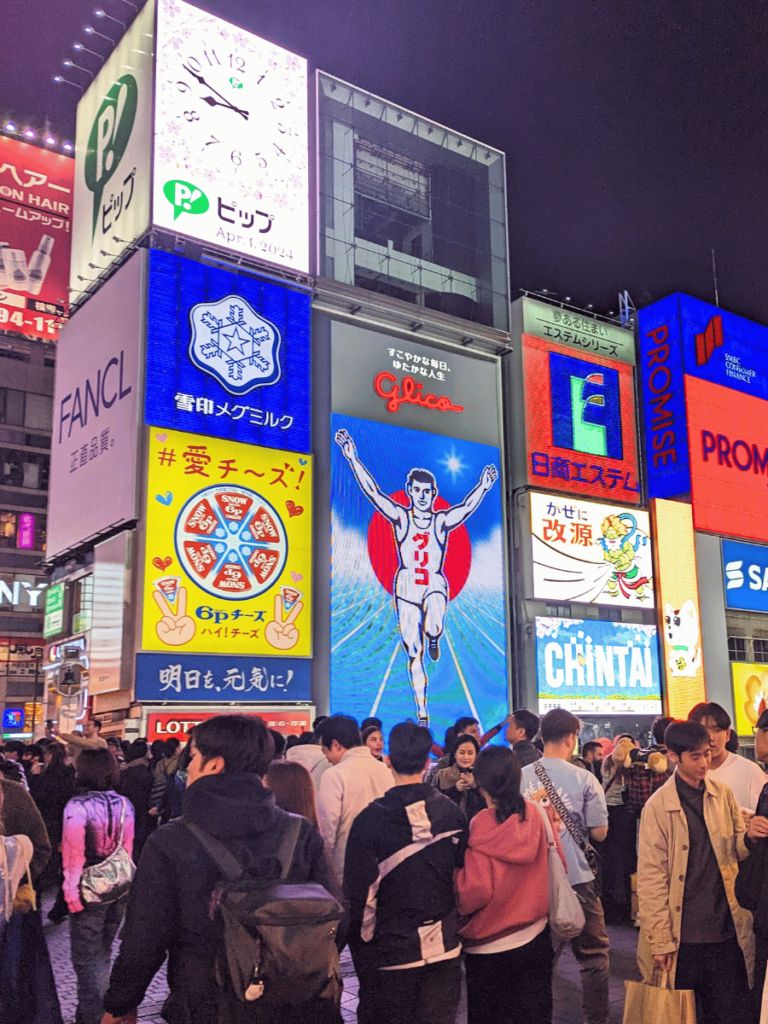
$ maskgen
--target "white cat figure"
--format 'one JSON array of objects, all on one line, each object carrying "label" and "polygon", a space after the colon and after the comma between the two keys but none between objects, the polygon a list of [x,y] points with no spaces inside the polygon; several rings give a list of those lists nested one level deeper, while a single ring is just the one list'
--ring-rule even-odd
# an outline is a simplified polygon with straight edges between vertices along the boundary
[{"label": "white cat figure", "polygon": [[701,666],[701,649],[699,643],[699,630],[697,610],[692,600],[688,599],[678,611],[669,604],[665,604],[665,634],[670,649],[668,663],[671,674],[676,677],[694,677]]}]

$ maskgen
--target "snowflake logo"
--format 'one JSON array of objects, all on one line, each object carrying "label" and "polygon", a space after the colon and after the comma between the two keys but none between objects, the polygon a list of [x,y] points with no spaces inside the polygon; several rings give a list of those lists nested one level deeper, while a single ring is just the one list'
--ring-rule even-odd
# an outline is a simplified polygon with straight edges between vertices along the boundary
[{"label": "snowflake logo", "polygon": [[199,303],[190,310],[191,337],[189,347],[189,357],[195,366],[214,377],[230,394],[243,395],[257,387],[273,385],[281,378],[281,369],[279,360],[280,334],[276,326],[255,312],[246,300],[231,294],[213,303]]}]

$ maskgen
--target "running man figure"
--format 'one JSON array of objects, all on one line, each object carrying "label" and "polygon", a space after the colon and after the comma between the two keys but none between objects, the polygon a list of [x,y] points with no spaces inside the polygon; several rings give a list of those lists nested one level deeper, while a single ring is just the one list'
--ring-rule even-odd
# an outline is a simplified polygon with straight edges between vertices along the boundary
[{"label": "running man figure", "polygon": [[496,466],[486,466],[478,483],[459,505],[436,512],[433,506],[439,492],[434,475],[428,470],[413,468],[408,475],[405,489],[411,503],[410,508],[404,507],[382,492],[372,475],[360,461],[354,442],[346,430],[342,429],[335,434],[335,439],[348,463],[361,490],[374,506],[392,525],[399,561],[393,587],[400,635],[408,660],[408,672],[415,699],[419,724],[428,725],[427,678],[424,663],[425,647],[434,662],[440,657],[439,641],[443,632],[448,599],[448,584],[443,568],[449,533],[464,523],[477,508],[498,477]]}]

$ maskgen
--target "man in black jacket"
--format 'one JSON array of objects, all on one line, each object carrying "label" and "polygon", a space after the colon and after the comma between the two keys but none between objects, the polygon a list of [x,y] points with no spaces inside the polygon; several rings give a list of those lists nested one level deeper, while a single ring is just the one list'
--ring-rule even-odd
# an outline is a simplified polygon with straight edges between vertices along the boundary
[{"label": "man in black jacket", "polygon": [[[180,819],[158,829],[147,839],[130,892],[120,951],[112,970],[109,988],[104,1000],[106,1024],[121,1020],[133,1021],[149,985],[167,955],[170,994],[162,1011],[168,1024],[215,1024],[218,1020],[218,996],[215,969],[216,942],[209,908],[213,892],[221,880],[220,870]],[[187,787],[183,800],[184,817],[217,838],[253,876],[268,880],[281,876],[277,855],[287,814],[276,806],[272,794],[261,782],[274,752],[272,737],[261,718],[224,714],[205,721],[193,729]],[[307,821],[300,830],[288,882],[316,882],[328,887],[332,884],[320,836]]]},{"label": "man in black jacket", "polygon": [[395,786],[360,812],[352,824],[346,851],[344,875],[344,891],[350,911],[350,947],[360,983],[359,1024],[454,1024],[461,988],[460,947],[457,931],[457,911],[453,888],[453,872],[462,866],[467,837],[465,817],[454,803],[421,779],[433,743],[430,731],[408,721],[395,726],[390,733],[388,762],[395,777]]},{"label": "man in black jacket", "polygon": [[506,733],[506,739],[520,762],[522,768],[541,758],[541,752],[532,742],[539,729],[539,717],[526,709],[519,709],[513,712]]}]

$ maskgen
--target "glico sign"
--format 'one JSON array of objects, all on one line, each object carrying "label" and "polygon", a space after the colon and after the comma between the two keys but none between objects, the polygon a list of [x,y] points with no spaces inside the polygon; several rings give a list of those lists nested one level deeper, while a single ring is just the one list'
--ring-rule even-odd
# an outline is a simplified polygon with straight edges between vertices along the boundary
[{"label": "glico sign", "polygon": [[448,397],[424,391],[424,383],[415,381],[412,376],[404,376],[400,385],[395,375],[388,372],[381,372],[374,378],[374,389],[381,398],[385,399],[387,410],[395,414],[403,403],[443,412],[464,412],[464,407],[453,403]]}]

